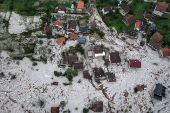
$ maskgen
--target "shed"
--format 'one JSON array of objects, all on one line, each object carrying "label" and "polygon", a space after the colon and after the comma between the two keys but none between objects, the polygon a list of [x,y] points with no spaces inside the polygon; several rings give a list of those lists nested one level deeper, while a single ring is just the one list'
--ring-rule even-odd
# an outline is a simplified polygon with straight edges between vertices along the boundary
[{"label": "shed", "polygon": [[154,90],[154,98],[155,98],[162,101],[162,97],[165,97],[166,86],[165,88],[162,84],[156,84],[156,86]]},{"label": "shed", "polygon": [[86,78],[91,78],[91,77],[88,70],[84,70],[86,71],[83,71],[83,77]]},{"label": "shed", "polygon": [[115,82],[116,80],[115,74],[113,73],[107,72],[106,74],[108,77],[108,81],[111,82]]},{"label": "shed", "polygon": [[92,104],[93,108],[93,111],[96,112],[103,112],[103,102],[101,101],[96,101],[98,102],[93,102],[93,106]]}]

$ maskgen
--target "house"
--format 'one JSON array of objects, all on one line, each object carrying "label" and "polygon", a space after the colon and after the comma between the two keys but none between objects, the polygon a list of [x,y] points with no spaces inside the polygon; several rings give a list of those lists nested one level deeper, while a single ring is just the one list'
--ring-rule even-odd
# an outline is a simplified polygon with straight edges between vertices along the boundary
[{"label": "house", "polygon": [[154,11],[153,12],[153,14],[160,16],[162,16],[166,11],[168,7],[168,4],[164,1],[160,2],[157,2],[157,6],[156,4]]},{"label": "house", "polygon": [[159,52],[160,56],[161,57],[165,57],[170,56],[170,49],[166,47],[165,48],[161,48]]},{"label": "house", "polygon": [[77,5],[77,11],[82,11],[84,7],[84,2],[83,1],[79,1]]},{"label": "house", "polygon": [[130,68],[141,68],[141,62],[139,60],[135,59],[129,59]]},{"label": "house", "polygon": [[87,78],[91,78],[91,77],[88,70],[84,70],[86,71],[83,71],[83,77],[89,79]]},{"label": "house", "polygon": [[120,8],[119,11],[124,17],[130,10],[130,7],[128,6],[124,6]]},{"label": "house", "polygon": [[64,37],[60,37],[59,39],[58,37],[58,44],[64,44],[65,42],[65,38]]},{"label": "house", "polygon": [[70,21],[69,22],[68,31],[70,32],[74,32],[76,29],[77,24],[76,21],[72,20]]},{"label": "house", "polygon": [[78,36],[78,34],[74,33],[69,33],[69,38],[73,40],[76,40]]},{"label": "house", "polygon": [[116,80],[115,74],[113,73],[107,72],[106,74],[108,77],[108,81],[111,82],[115,82]]},{"label": "house", "polygon": [[92,107],[94,112],[103,112],[103,102],[101,101],[97,101],[92,103]]},{"label": "house", "polygon": [[92,28],[92,26],[96,28],[96,23],[97,22],[93,21],[89,24],[91,25]]},{"label": "house", "polygon": [[111,63],[121,63],[121,58],[120,60],[119,52],[114,52],[110,53],[110,59]]},{"label": "house", "polygon": [[43,35],[46,35],[47,32],[51,30],[52,29],[48,26],[45,26],[44,28]]},{"label": "house", "polygon": [[146,35],[148,28],[148,26],[147,25],[143,25],[141,28],[140,32],[144,35]]},{"label": "house", "polygon": [[105,56],[105,52],[104,51],[101,47],[102,46],[94,46],[93,50],[94,52],[94,56],[97,57],[101,56]]},{"label": "house", "polygon": [[69,52],[76,52],[76,48],[72,46],[71,45]]},{"label": "house", "polygon": [[94,68],[93,71],[95,74],[95,78],[100,78],[98,77],[102,78],[100,77],[105,77],[105,74],[103,70],[101,69],[103,68]]},{"label": "house", "polygon": [[78,37],[77,39],[78,43],[83,44],[87,43],[86,42],[86,38],[82,37]]},{"label": "house", "polygon": [[125,26],[128,26],[132,24],[134,21],[135,23],[135,19],[133,15],[129,14],[125,15],[127,16],[124,16],[122,21],[127,25]]},{"label": "house", "polygon": [[154,19],[152,14],[148,13],[145,12],[143,15],[145,19],[146,19],[149,24],[153,24],[155,20],[156,19]]},{"label": "house", "polygon": [[89,30],[88,26],[84,27],[79,27],[79,32],[82,33],[88,33],[88,28]]},{"label": "house", "polygon": [[73,66],[75,70],[82,70],[84,67],[82,62],[78,62],[80,63],[74,63]]},{"label": "house", "polygon": [[166,86],[165,88],[162,84],[156,84],[156,86],[154,90],[154,98],[155,98],[162,101],[162,97],[165,97]]},{"label": "house", "polygon": [[78,61],[78,57],[75,55],[71,55],[73,56],[65,56],[63,60],[63,64],[69,64],[67,63],[72,64],[73,64],[73,63]]},{"label": "house", "polygon": [[152,37],[150,40],[149,45],[153,48],[157,50],[157,49],[161,49],[160,48],[163,43],[163,39],[162,41],[163,36],[159,33],[157,31]]},{"label": "house", "polygon": [[63,26],[63,22],[58,21],[54,21],[53,24],[54,27],[56,28],[60,28],[60,30]]},{"label": "house", "polygon": [[51,107],[51,113],[59,113],[59,107]]},{"label": "house", "polygon": [[136,21],[135,25],[135,29],[133,30],[139,31],[141,26],[141,22],[140,21]]},{"label": "house", "polygon": [[126,37],[133,38],[138,38],[138,35],[136,31],[127,29],[127,31],[126,29],[124,33]]},{"label": "house", "polygon": [[106,6],[102,8],[103,15],[107,14],[108,13],[112,10],[112,7],[108,6]]},{"label": "house", "polygon": [[66,11],[66,6],[58,6],[58,13],[65,13]]}]

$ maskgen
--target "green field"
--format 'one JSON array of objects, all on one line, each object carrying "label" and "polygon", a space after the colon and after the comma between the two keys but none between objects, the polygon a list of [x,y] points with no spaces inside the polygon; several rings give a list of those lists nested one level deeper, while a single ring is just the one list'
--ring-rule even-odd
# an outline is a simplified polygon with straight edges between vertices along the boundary
[{"label": "green field", "polygon": [[[135,22],[129,26],[128,27],[122,22],[123,16],[118,12],[120,11],[116,11],[116,13],[114,13],[110,12],[110,13],[102,17],[103,21],[105,22],[107,26],[111,28],[111,27],[115,27],[118,33],[119,33],[124,30],[129,29],[133,30],[135,26]],[[144,10],[148,12],[152,5],[152,3],[150,3],[142,1],[133,0],[133,2],[128,6],[130,6],[130,10],[129,14],[132,14],[134,16],[135,20],[142,20]],[[102,4],[100,0],[96,0],[97,4],[97,6],[98,10],[103,7],[106,6],[110,6],[112,7],[116,5],[116,1],[114,0],[111,4],[112,0],[108,0]],[[124,1],[123,6],[127,4]],[[102,13],[99,14],[102,16]]]}]

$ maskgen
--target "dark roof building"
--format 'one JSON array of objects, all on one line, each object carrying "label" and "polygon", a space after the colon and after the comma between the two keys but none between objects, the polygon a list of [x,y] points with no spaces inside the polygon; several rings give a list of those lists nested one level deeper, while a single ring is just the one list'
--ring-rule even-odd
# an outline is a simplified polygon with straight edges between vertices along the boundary
[{"label": "dark roof building", "polygon": [[115,74],[113,73],[107,72],[106,74],[108,77],[108,81],[111,82],[115,82],[116,80]]},{"label": "dark roof building", "polygon": [[68,64],[66,63],[72,64],[73,64],[73,63],[78,61],[78,57],[75,55],[71,55],[73,56],[65,56],[63,60],[63,64]]},{"label": "dark roof building", "polygon": [[86,71],[83,71],[83,77],[86,78],[91,78],[91,77],[88,70],[84,70]]},{"label": "dark roof building", "polygon": [[152,37],[150,40],[149,44],[155,48],[156,49],[160,49],[160,48],[163,43],[162,37],[163,39],[163,37],[160,33],[156,32]]},{"label": "dark roof building", "polygon": [[133,15],[129,14],[125,15],[127,16],[124,16],[122,21],[128,26],[132,24],[134,21],[135,23],[135,19]]},{"label": "dark roof building", "polygon": [[84,27],[79,27],[79,32],[84,33],[88,33],[88,26]]},{"label": "dark roof building", "polygon": [[72,52],[76,52],[76,48],[72,46],[71,46],[69,51]]},{"label": "dark roof building", "polygon": [[95,112],[103,112],[103,102],[101,101],[96,101],[98,102],[93,102],[92,104],[94,113]]},{"label": "dark roof building", "polygon": [[162,16],[166,11],[168,7],[168,4],[164,1],[160,2],[157,2],[157,4],[155,8],[153,13],[159,16]]},{"label": "dark roof building", "polygon": [[131,68],[141,68],[141,62],[139,60],[133,59],[129,59],[130,67]]},{"label": "dark roof building", "polygon": [[130,38],[137,38],[137,32],[136,31],[127,29],[126,31],[125,29],[125,35]]},{"label": "dark roof building", "polygon": [[51,113],[59,113],[59,107],[51,107]]},{"label": "dark roof building", "polygon": [[170,56],[170,49],[166,47],[165,48],[161,48],[160,51],[160,53],[161,57],[165,57]]},{"label": "dark roof building", "polygon": [[102,50],[101,46],[94,46],[94,52],[95,54],[102,53],[103,53],[103,48]]},{"label": "dark roof building", "polygon": [[121,63],[121,58],[120,60],[119,52],[112,52],[114,53],[110,53],[110,59],[111,63]]},{"label": "dark roof building", "polygon": [[66,12],[66,6],[58,6],[58,12]]},{"label": "dark roof building", "polygon": [[162,84],[156,84],[156,86],[154,90],[154,98],[155,98],[162,101],[162,97],[165,97],[166,86],[165,88]]},{"label": "dark roof building", "polygon": [[155,20],[153,17],[153,15],[149,13],[144,13],[144,17],[147,21],[154,22]]},{"label": "dark roof building", "polygon": [[76,21],[70,20],[72,21],[69,21],[69,22],[68,30],[71,32],[75,31],[76,29],[77,24]]},{"label": "dark roof building", "polygon": [[80,63],[75,63],[73,64],[74,68],[74,69],[79,70],[83,69],[84,67],[82,62],[78,62]]},{"label": "dark roof building", "polygon": [[122,15],[124,16],[130,11],[130,7],[128,6],[122,6],[124,7],[120,8],[120,10],[119,10]]},{"label": "dark roof building", "polygon": [[94,68],[93,71],[95,74],[95,78],[104,77],[105,75],[103,70],[101,69],[103,68]]}]

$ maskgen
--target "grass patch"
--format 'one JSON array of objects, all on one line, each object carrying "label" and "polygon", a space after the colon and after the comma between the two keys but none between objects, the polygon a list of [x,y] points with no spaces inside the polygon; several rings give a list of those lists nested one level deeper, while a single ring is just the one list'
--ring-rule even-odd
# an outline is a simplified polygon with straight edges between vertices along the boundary
[{"label": "grass patch", "polygon": [[163,39],[162,40],[164,41],[163,45],[169,47],[170,47],[170,20],[165,18],[159,17],[155,17],[155,21],[157,28],[157,32],[159,32],[162,36],[163,34]]},{"label": "grass patch", "polygon": [[32,66],[36,66],[37,64],[38,63],[34,62],[33,61]]},{"label": "grass patch", "polygon": [[[119,12],[117,9],[114,14],[112,11],[108,14],[103,16],[101,12],[100,14],[101,16],[106,25],[110,28],[112,27],[116,27],[115,28],[119,34],[122,31],[127,29],[134,30],[135,24],[135,22],[129,26],[126,26],[122,21],[123,17]],[[128,6],[130,6],[130,10],[129,14],[132,14],[134,16],[135,20],[142,20],[144,10],[145,11],[147,11],[148,12],[152,5],[152,3],[145,2],[143,1],[139,1],[133,0],[133,2]],[[112,0],[108,0],[108,1],[103,3],[102,5],[100,0],[96,0],[98,10],[103,7],[106,6],[115,6],[115,1],[114,3],[110,3],[112,2]],[[126,5],[125,3],[122,5]]]}]

